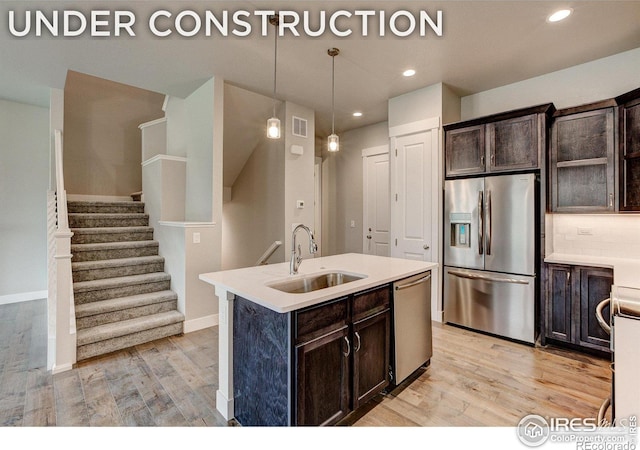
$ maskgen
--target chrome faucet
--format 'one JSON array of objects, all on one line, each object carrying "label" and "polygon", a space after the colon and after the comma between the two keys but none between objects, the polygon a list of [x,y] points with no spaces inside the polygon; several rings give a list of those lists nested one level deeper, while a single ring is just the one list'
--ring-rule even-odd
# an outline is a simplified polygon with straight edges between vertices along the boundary
[{"label": "chrome faucet", "polygon": [[309,239],[309,251],[313,254],[317,252],[318,248],[315,242],[313,232],[306,226],[302,224],[298,224],[294,229],[292,233],[292,246],[290,262],[290,274],[293,275],[297,274],[300,265],[302,261],[301,249],[299,243],[296,247],[296,233],[299,229],[303,229],[307,232]]}]

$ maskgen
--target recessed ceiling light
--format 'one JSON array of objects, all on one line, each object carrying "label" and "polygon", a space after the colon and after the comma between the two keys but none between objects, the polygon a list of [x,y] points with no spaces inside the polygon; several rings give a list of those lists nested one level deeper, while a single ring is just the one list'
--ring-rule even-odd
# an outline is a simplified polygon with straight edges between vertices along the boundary
[{"label": "recessed ceiling light", "polygon": [[403,72],[403,76],[408,77],[414,76],[416,73],[417,72],[413,69],[408,69]]},{"label": "recessed ceiling light", "polygon": [[566,19],[570,14],[571,16],[572,10],[570,9],[564,9],[556,11],[547,18],[548,23],[549,22],[557,22]]},{"label": "recessed ceiling light", "polygon": [[353,115],[355,117],[360,117],[364,114],[362,112],[356,111],[358,112],[354,112]]}]

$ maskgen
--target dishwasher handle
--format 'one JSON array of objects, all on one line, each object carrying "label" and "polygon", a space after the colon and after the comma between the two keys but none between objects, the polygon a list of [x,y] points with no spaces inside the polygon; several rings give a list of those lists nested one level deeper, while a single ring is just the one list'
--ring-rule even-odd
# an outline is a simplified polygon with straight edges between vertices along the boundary
[{"label": "dishwasher handle", "polygon": [[402,285],[396,285],[395,288],[396,291],[402,290],[422,283],[428,281],[431,277],[431,273],[430,273],[425,276],[415,281]]}]

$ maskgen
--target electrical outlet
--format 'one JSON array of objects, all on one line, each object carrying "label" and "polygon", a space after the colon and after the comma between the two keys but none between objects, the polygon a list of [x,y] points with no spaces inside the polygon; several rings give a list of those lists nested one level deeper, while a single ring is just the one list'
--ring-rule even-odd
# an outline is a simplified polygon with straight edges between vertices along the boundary
[{"label": "electrical outlet", "polygon": [[351,228],[355,228],[356,225],[355,220],[351,220],[350,225]]},{"label": "electrical outlet", "polygon": [[201,234],[198,232],[194,232],[193,235],[193,243],[196,244],[200,243],[201,239]]},{"label": "electrical outlet", "polygon": [[577,234],[580,235],[593,235],[593,229],[588,227],[578,227],[577,230]]}]

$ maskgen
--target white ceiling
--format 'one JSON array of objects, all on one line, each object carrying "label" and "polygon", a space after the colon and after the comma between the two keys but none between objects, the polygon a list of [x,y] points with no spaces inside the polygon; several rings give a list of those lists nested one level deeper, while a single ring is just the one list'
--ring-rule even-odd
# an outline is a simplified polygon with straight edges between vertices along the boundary
[{"label": "white ceiling", "polygon": [[[444,35],[406,38],[372,36],[339,38],[327,33],[317,38],[286,36],[278,39],[278,97],[315,109],[317,135],[325,135],[330,131],[331,109],[331,59],[327,54],[327,48],[338,47],[342,53],[335,59],[336,115],[336,132],[386,120],[388,98],[439,82],[447,83],[463,96],[640,47],[640,1],[441,1],[341,1],[337,0],[284,2],[280,1],[121,1],[107,0],[78,2],[40,1],[0,1],[0,98],[36,104],[47,104],[49,87],[63,88],[68,69],[163,93],[184,97],[211,76],[220,76],[232,84],[271,97],[273,78],[273,37],[254,34],[249,37],[155,37],[141,26],[135,38],[59,38],[13,37],[8,33],[8,10],[63,9],[126,9],[134,12],[143,26],[152,12],[159,9],[182,10],[259,10],[263,9],[311,11],[312,15],[322,9],[327,11],[364,9],[394,11],[427,9],[432,15],[440,8],[444,16]],[[573,7],[574,13],[567,21],[555,24],[546,23],[546,15],[561,6]],[[401,76],[401,70],[413,66],[419,73],[410,80]],[[363,117],[356,119],[350,115],[355,110],[363,111]]]}]

